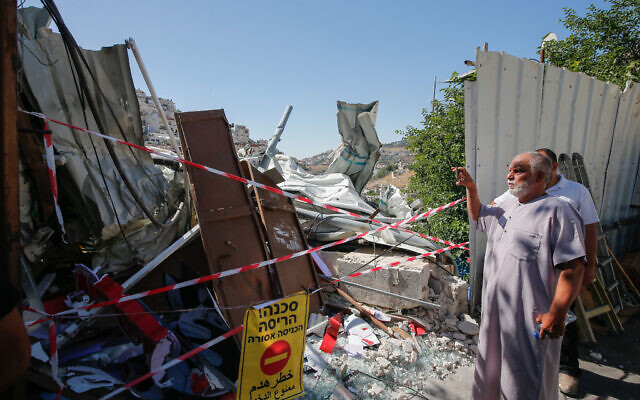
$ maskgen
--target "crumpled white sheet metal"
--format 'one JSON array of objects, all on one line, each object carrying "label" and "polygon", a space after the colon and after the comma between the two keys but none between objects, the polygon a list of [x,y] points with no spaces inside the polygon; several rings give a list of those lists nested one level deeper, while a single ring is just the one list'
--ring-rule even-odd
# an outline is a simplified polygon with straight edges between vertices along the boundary
[{"label": "crumpled white sheet metal", "polygon": [[275,167],[286,180],[278,185],[281,189],[292,192],[298,192],[305,196],[313,199],[339,208],[370,214],[376,210],[360,197],[359,193],[355,189],[352,182],[349,177],[341,173],[327,173],[318,175],[314,175],[308,172],[298,165],[295,160],[288,156],[283,154],[278,154],[271,161],[267,170]]},{"label": "crumpled white sheet metal", "polygon": [[400,189],[393,185],[389,185],[381,195],[379,203],[379,207],[382,213],[389,216],[405,219],[411,217],[413,211],[402,196]]},{"label": "crumpled white sheet metal", "polygon": [[349,176],[357,193],[360,193],[373,174],[373,169],[380,156],[379,151],[382,146],[378,138],[375,127],[378,105],[377,101],[367,104],[353,104],[337,101],[338,110],[337,117],[339,132],[343,139],[342,147],[338,149],[326,173],[342,173]]}]

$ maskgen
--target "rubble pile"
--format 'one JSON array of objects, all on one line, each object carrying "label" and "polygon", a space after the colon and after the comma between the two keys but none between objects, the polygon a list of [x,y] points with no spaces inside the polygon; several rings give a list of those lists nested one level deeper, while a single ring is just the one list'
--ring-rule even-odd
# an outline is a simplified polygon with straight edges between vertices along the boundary
[{"label": "rubble pile", "polygon": [[[411,223],[461,203],[459,199],[430,211],[418,202],[409,207],[401,190],[391,187],[375,202],[362,197],[361,192],[374,173],[381,146],[375,129],[378,101],[362,105],[338,101],[338,129],[343,143],[334,153],[326,173],[313,175],[277,149],[291,105],[266,146],[237,151],[238,140],[248,138],[248,128],[230,125],[223,110],[179,112],[172,103],[162,103],[171,113],[171,127],[161,127],[144,92],[133,89],[125,44],[90,53],[79,48],[50,1],[47,9],[21,9],[21,38],[33,51],[21,54],[22,84],[25,93],[22,124],[39,134],[51,135],[48,150],[33,135],[21,138],[25,156],[21,159],[22,243],[24,250],[19,271],[24,295],[24,317],[32,343],[31,382],[44,397],[60,392],[68,398],[82,392],[95,397],[139,398],[157,400],[180,397],[237,398],[271,398],[271,393],[295,397],[306,390],[308,398],[344,397],[408,399],[424,390],[425,379],[443,379],[460,366],[472,363],[477,343],[478,325],[468,314],[468,284],[456,276],[449,250],[463,246],[411,231]],[[180,146],[143,147],[146,132],[162,129],[179,137]],[[80,57],[88,57],[97,74],[87,74]],[[54,57],[62,61],[52,69],[38,60]],[[50,11],[60,28],[60,35],[49,29]],[[118,86],[109,81],[113,68],[118,74]],[[88,103],[69,101],[80,93]]]},{"label": "rubble pile", "polygon": [[[315,335],[309,335],[307,342],[307,356],[305,364],[305,385],[310,399],[329,399],[337,384],[344,386],[354,398],[395,399],[410,399],[417,392],[427,397],[427,380],[432,379],[442,380],[452,373],[459,367],[473,365],[478,339],[478,324],[468,314],[463,314],[458,318],[449,318],[442,324],[442,332],[433,331],[406,339],[400,339],[387,336],[382,330],[373,328],[374,333],[380,341],[379,345],[366,347],[358,354],[351,354],[348,347],[349,337],[344,331],[339,337],[334,352],[330,355],[320,351],[321,340]],[[394,327],[411,335],[407,322],[394,323]],[[324,362],[317,360],[321,357]]]}]

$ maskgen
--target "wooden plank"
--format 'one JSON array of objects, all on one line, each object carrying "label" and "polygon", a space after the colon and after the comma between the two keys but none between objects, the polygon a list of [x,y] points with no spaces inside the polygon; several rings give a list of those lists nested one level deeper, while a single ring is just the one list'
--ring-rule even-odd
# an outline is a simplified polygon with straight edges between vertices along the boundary
[{"label": "wooden plank", "polygon": [[0,203],[3,212],[0,221],[0,228],[2,232],[2,268],[6,268],[10,281],[17,286],[19,282],[18,263],[20,254],[19,231],[19,198],[18,165],[17,110],[17,94],[16,73],[17,51],[17,27],[16,6],[15,2],[4,1],[0,6],[0,133],[2,137],[0,141],[0,161],[2,170],[0,181],[2,189]]},{"label": "wooden plank", "polygon": [[[277,257],[286,255],[309,248],[298,219],[291,199],[266,190],[253,187],[259,210],[271,251],[272,257]],[[310,255],[306,255],[275,264],[279,283],[284,295],[288,295],[298,292],[302,289],[316,289],[319,285],[314,264]],[[271,186],[276,186],[269,178],[250,165],[247,161],[243,161],[242,166],[245,176],[249,176],[253,180]],[[310,311],[318,312],[322,306],[323,302],[319,292],[310,298]]]},{"label": "wooden plank", "polygon": [[[245,184],[235,181],[189,166],[187,170],[198,217],[200,221],[202,242],[210,271],[214,273],[262,261],[269,257],[259,220],[255,212]],[[176,113],[175,116],[183,150],[186,159],[231,173],[242,177],[241,170],[234,147],[228,123],[223,110]],[[276,298],[279,291],[267,268],[250,271],[213,281],[213,287],[219,304],[232,328],[241,325],[246,307]],[[216,213],[224,213],[224,218],[216,218]]]}]

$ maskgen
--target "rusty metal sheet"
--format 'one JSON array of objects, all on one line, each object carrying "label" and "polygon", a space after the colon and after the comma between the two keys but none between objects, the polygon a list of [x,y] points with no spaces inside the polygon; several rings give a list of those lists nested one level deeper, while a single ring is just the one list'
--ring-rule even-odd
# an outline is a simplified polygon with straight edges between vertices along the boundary
[{"label": "rusty metal sheet", "polygon": [[[262,222],[265,228],[272,257],[284,256],[309,247],[307,243],[291,199],[263,189],[253,187]],[[308,255],[281,262],[276,264],[277,277],[284,296],[298,292],[303,288],[308,289],[316,289],[319,285],[312,257]],[[252,180],[271,186],[276,186],[267,176],[263,174],[246,161],[242,161],[243,176],[248,176]],[[323,302],[319,292],[311,297],[310,310],[317,312],[322,307]]]},{"label": "rusty metal sheet", "polygon": [[[210,271],[215,273],[268,259],[268,253],[262,233],[261,227],[246,186],[242,183],[218,176],[193,167],[187,167],[190,182],[201,230],[201,235]],[[228,123],[223,110],[175,113],[182,148],[186,159],[241,176],[242,174],[233,143]],[[241,325],[246,306],[277,298],[279,289],[272,284],[269,270],[263,268],[213,281],[213,287],[220,305],[232,328]]]}]

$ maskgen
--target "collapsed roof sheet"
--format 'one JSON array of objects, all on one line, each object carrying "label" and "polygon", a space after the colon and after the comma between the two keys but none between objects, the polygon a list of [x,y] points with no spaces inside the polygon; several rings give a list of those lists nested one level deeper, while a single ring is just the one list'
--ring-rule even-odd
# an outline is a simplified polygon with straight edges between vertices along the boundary
[{"label": "collapsed roof sheet", "polygon": [[[19,11],[19,50],[22,63],[24,86],[30,88],[31,101],[48,117],[97,131],[98,127],[91,112],[83,102],[77,88],[77,81],[61,36],[47,28],[51,19],[44,9],[30,7]],[[55,124],[48,127],[53,133],[54,146],[77,188],[80,200],[85,208],[93,229],[105,239],[120,232],[116,229],[108,229],[118,222],[123,225],[145,217],[124,184],[104,143],[84,133]],[[86,77],[93,73],[97,82],[89,81],[89,89],[97,105],[99,116],[106,128],[103,133],[142,145],[143,141],[138,104],[130,72],[126,46],[122,44],[95,51],[81,50],[92,71],[84,70]],[[147,153],[122,146],[115,146],[115,152],[129,178],[145,206],[152,211],[163,207],[168,184]],[[119,131],[116,121],[122,126],[126,138]],[[98,87],[105,94],[106,100],[99,94]],[[107,102],[112,106],[114,116],[109,109]]]}]

